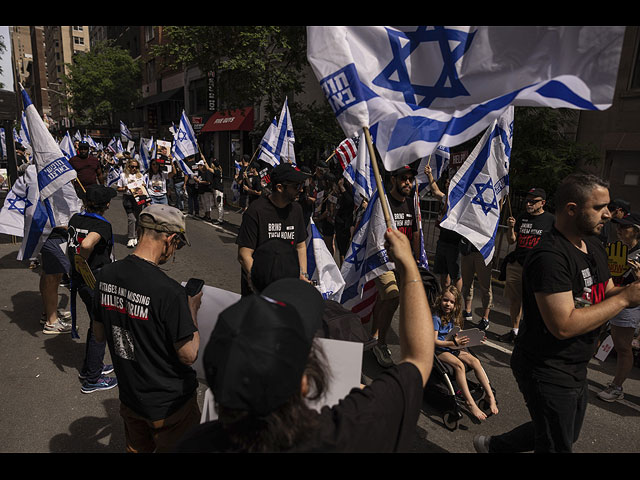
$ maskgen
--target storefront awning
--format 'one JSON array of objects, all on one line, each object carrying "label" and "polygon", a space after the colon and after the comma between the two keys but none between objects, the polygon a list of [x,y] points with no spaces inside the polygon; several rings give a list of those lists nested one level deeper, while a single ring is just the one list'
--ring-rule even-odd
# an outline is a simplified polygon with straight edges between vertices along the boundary
[{"label": "storefront awning", "polygon": [[245,131],[249,131],[253,129],[254,118],[252,106],[246,108],[228,111],[216,112],[210,117],[199,133],[203,133],[221,131],[235,131],[240,130]]}]

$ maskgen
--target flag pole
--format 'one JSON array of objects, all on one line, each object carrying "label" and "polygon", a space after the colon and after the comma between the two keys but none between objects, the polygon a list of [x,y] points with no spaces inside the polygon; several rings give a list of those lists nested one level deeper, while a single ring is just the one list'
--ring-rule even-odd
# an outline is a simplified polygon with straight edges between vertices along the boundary
[{"label": "flag pole", "polygon": [[382,199],[385,195],[374,149],[370,134],[368,127],[363,127],[364,132],[367,143],[372,165],[381,204],[387,228],[394,228],[388,208],[387,202]]},{"label": "flag pole", "polygon": [[333,158],[334,155],[335,157],[335,148],[334,151],[325,161],[326,164],[331,158]]}]

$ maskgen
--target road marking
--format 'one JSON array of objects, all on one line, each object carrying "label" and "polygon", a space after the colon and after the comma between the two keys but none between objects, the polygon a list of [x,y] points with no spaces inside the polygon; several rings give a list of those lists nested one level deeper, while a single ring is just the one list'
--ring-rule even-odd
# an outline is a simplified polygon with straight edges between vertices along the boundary
[{"label": "road marking", "polygon": [[511,354],[512,350],[503,347],[487,340],[485,340],[482,344],[498,350],[504,353]]}]

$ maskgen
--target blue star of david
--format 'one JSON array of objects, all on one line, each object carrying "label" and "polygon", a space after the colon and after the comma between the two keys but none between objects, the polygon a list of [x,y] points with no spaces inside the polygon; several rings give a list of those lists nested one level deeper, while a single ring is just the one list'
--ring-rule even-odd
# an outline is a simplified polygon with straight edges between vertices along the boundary
[{"label": "blue star of david", "polygon": [[[475,197],[470,202],[474,204],[480,205],[485,215],[487,215],[493,208],[498,209],[496,196],[495,191],[493,187],[493,183],[490,177],[486,184],[478,183],[474,183],[477,192]],[[486,202],[484,196],[484,192],[488,189],[491,193],[492,197],[490,202]]]},{"label": "blue star of david", "polygon": [[353,242],[351,247],[352,253],[346,257],[344,261],[353,264],[356,271],[359,270],[363,262],[364,258],[358,259],[360,252],[364,252],[365,247],[366,243],[361,245]]},{"label": "blue star of david", "polygon": [[178,140],[182,142],[187,138],[187,134],[185,130],[181,129],[179,129],[178,132]]},{"label": "blue star of david", "polygon": [[[462,31],[447,29],[441,26],[436,26],[428,29],[424,26],[420,26],[413,32],[400,32],[388,29],[388,35],[393,57],[390,62],[373,81],[375,85],[402,93],[406,103],[415,109],[429,107],[436,98],[451,98],[459,96],[469,96],[468,92],[459,79],[455,64],[468,51],[476,32],[468,34]],[[443,68],[437,81],[433,86],[415,84],[411,82],[408,71],[406,61],[415,50],[423,43],[438,42],[443,61]],[[451,42],[459,42],[455,48],[451,49]],[[417,101],[416,96],[424,97],[421,101]],[[391,80],[395,75],[398,80]]]},{"label": "blue star of david", "polygon": [[[11,198],[7,197],[7,202],[9,202],[8,210],[17,210],[20,214],[24,215],[27,208],[33,204],[28,200],[28,186],[24,197],[18,195],[14,193],[15,198]],[[19,202],[25,202],[22,208],[15,204]]]}]

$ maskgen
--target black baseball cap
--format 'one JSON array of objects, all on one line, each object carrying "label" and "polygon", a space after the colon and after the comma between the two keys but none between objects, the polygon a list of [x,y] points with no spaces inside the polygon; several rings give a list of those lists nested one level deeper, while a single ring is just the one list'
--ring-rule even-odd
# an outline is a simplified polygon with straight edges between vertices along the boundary
[{"label": "black baseball cap", "polygon": [[95,205],[105,205],[111,201],[111,199],[115,197],[118,193],[113,188],[98,184],[92,184],[85,187],[86,194],[85,195],[86,200]]},{"label": "black baseball cap", "polygon": [[[295,305],[263,293],[245,296],[239,301],[221,312],[204,352],[203,361],[207,382],[213,393],[216,403],[226,408],[245,411],[258,416],[265,416],[287,402],[296,392],[300,392],[302,376],[306,367],[313,340],[307,333],[302,319],[316,310],[322,311],[324,303],[321,294],[310,284],[298,279],[287,279],[272,283],[270,293],[279,293],[285,288],[298,299]],[[281,281],[289,282],[284,285],[278,285]]]},{"label": "black baseball cap", "polygon": [[546,200],[546,193],[544,189],[535,187],[530,189],[527,193],[527,197],[540,197],[544,200]]},{"label": "black baseball cap", "polygon": [[273,168],[270,173],[270,177],[272,185],[288,183],[301,183],[308,179],[311,175],[304,172],[294,165],[287,162],[282,162]]},{"label": "black baseball cap", "polygon": [[89,150],[90,148],[90,147],[89,143],[85,141],[80,141],[78,145],[78,150],[82,149],[86,149]]},{"label": "black baseball cap", "polygon": [[413,173],[413,175],[417,175],[417,169],[410,165],[406,165],[402,167],[397,169],[390,172],[393,177],[406,173]]},{"label": "black baseball cap", "polygon": [[622,209],[625,213],[629,213],[630,211],[630,203],[623,199],[619,198],[617,198],[612,201],[609,205],[609,210],[614,210],[618,208]]},{"label": "black baseball cap", "polygon": [[263,243],[256,248],[253,254],[253,263],[251,271],[251,282],[257,294],[263,290],[263,289],[275,281],[284,278],[299,278],[300,272],[299,260],[296,249],[290,241],[280,238],[275,237],[268,240]]},{"label": "black baseball cap", "polygon": [[611,221],[623,225],[627,225],[635,226],[640,228],[640,214],[631,212],[626,214],[621,218],[612,218]]}]

